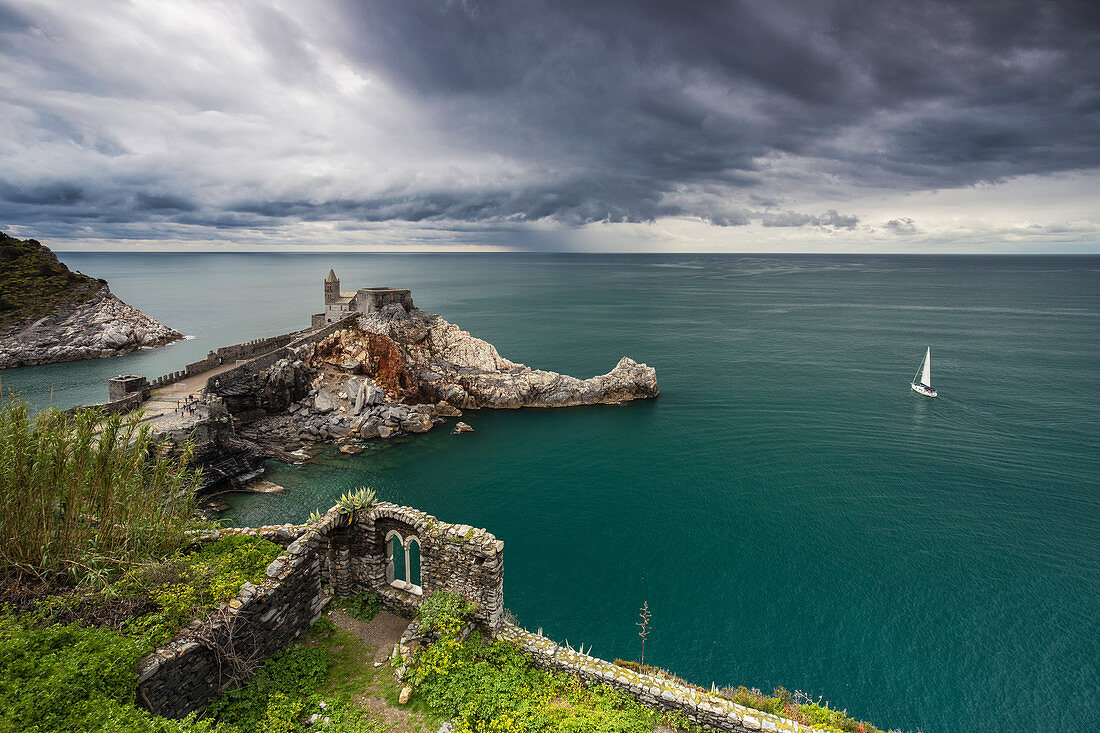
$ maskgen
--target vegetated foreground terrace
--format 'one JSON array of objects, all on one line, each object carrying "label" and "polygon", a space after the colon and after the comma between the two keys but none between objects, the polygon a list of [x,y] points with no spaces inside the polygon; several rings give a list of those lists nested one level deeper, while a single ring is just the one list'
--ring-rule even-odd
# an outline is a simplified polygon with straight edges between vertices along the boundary
[{"label": "vegetated foreground terrace", "polygon": [[[0,525],[5,539],[0,557],[3,590],[0,615],[0,731],[337,731],[430,731],[451,720],[456,731],[639,731],[697,729],[684,715],[642,704],[632,696],[561,664],[587,655],[557,644],[550,656],[533,653],[523,639],[553,644],[501,620],[491,604],[472,603],[466,595],[439,587],[439,548],[490,555],[502,546],[481,530],[449,525],[412,510],[375,502],[369,492],[347,497],[327,514],[275,543],[258,532],[222,531],[193,517],[196,476],[186,469],[186,456],[162,457],[147,430],[132,418],[86,413],[69,416],[50,410],[32,416],[25,405],[8,398],[0,408]],[[148,712],[150,668],[166,669],[189,653],[217,658],[217,693],[185,718],[167,719]],[[248,605],[300,577],[317,578],[319,594],[306,600],[305,625],[297,640],[271,655],[263,645],[251,647]],[[741,714],[747,728],[785,716],[824,730],[874,731],[878,729],[779,690],[773,698],[743,688],[723,692],[735,702],[761,711],[759,716]],[[387,529],[387,573],[376,591],[355,585],[380,567],[376,557],[348,558],[339,548],[354,546],[358,533]],[[617,661],[612,679],[645,680],[664,689],[687,686],[670,675],[629,662]],[[402,538],[400,517],[416,522],[424,548],[422,578],[401,550],[410,546],[408,529]],[[333,550],[331,568],[304,549],[312,542]]]}]

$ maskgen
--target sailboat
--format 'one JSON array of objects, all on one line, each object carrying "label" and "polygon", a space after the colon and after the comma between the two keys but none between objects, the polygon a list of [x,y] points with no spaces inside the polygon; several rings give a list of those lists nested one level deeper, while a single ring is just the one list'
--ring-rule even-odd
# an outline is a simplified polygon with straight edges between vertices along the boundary
[{"label": "sailboat", "polygon": [[938,393],[931,385],[931,352],[929,346],[921,365],[918,369],[911,383],[911,388],[918,393],[930,397],[937,397]]}]

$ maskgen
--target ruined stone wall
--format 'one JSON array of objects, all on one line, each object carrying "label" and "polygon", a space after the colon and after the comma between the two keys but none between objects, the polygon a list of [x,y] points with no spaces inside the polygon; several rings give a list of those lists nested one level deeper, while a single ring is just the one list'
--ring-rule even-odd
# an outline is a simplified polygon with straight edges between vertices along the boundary
[{"label": "ruined stone wall", "polygon": [[[500,626],[503,612],[503,543],[483,530],[448,524],[415,509],[378,502],[365,511],[345,515],[334,509],[312,525],[283,525],[250,529],[228,529],[208,533],[204,541],[226,534],[245,533],[261,536],[285,546],[285,552],[268,566],[265,581],[257,585],[245,584],[238,596],[202,620],[190,623],[168,644],[139,661],[138,702],[153,713],[176,719],[198,709],[231,682],[236,659],[259,662],[287,645],[311,627],[332,595],[344,596],[368,590],[379,592],[388,608],[409,615],[432,591],[454,590],[480,606],[475,620],[490,633]],[[395,527],[414,532],[421,543],[422,582],[418,593],[389,585],[383,532]]]},{"label": "ruined stone wall", "polygon": [[763,731],[798,733],[815,733],[817,729],[777,716],[740,705],[711,692],[673,680],[639,672],[584,654],[508,623],[503,623],[497,633],[497,638],[516,644],[537,668],[575,674],[587,682],[603,683],[632,697],[648,707],[665,712],[681,713],[689,720],[707,729],[740,733]]},{"label": "ruined stone wall", "polygon": [[[485,530],[442,522],[435,517],[411,508],[380,502],[357,516],[354,522],[325,529],[328,541],[323,560],[324,573],[338,596],[367,591],[378,592],[387,607],[399,613],[413,613],[429,595],[438,590],[449,590],[460,594],[479,607],[474,621],[491,632],[500,626],[503,616],[503,543]],[[397,530],[404,540],[414,536],[420,547],[420,590],[397,587],[390,582],[386,552],[386,532]]]},{"label": "ruined stone wall", "polygon": [[260,661],[283,648],[307,630],[320,616],[326,597],[322,591],[320,564],[314,546],[308,543],[293,544],[266,569],[267,579],[259,585],[245,584],[238,596],[222,606],[204,620],[191,622],[171,642],[139,661],[137,702],[155,714],[178,719],[199,708],[228,685],[240,663]]}]

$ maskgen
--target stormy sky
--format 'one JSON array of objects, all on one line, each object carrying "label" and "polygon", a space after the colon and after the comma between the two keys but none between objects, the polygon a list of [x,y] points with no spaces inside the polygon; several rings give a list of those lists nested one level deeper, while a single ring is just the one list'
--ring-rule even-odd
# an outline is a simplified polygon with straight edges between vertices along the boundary
[{"label": "stormy sky", "polygon": [[254,2],[0,0],[0,229],[63,249],[146,248],[553,249],[607,251],[1100,251],[1100,2],[765,0],[760,2],[465,0]]}]

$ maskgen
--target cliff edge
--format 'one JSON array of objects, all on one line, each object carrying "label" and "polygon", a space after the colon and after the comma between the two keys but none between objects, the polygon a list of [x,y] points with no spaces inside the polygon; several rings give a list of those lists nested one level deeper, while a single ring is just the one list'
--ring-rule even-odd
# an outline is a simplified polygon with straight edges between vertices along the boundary
[{"label": "cliff edge", "polygon": [[49,249],[34,239],[18,240],[0,232],[0,369],[121,355],[142,347],[160,346],[182,338],[181,334],[126,304],[111,293],[106,281],[70,271]]}]

